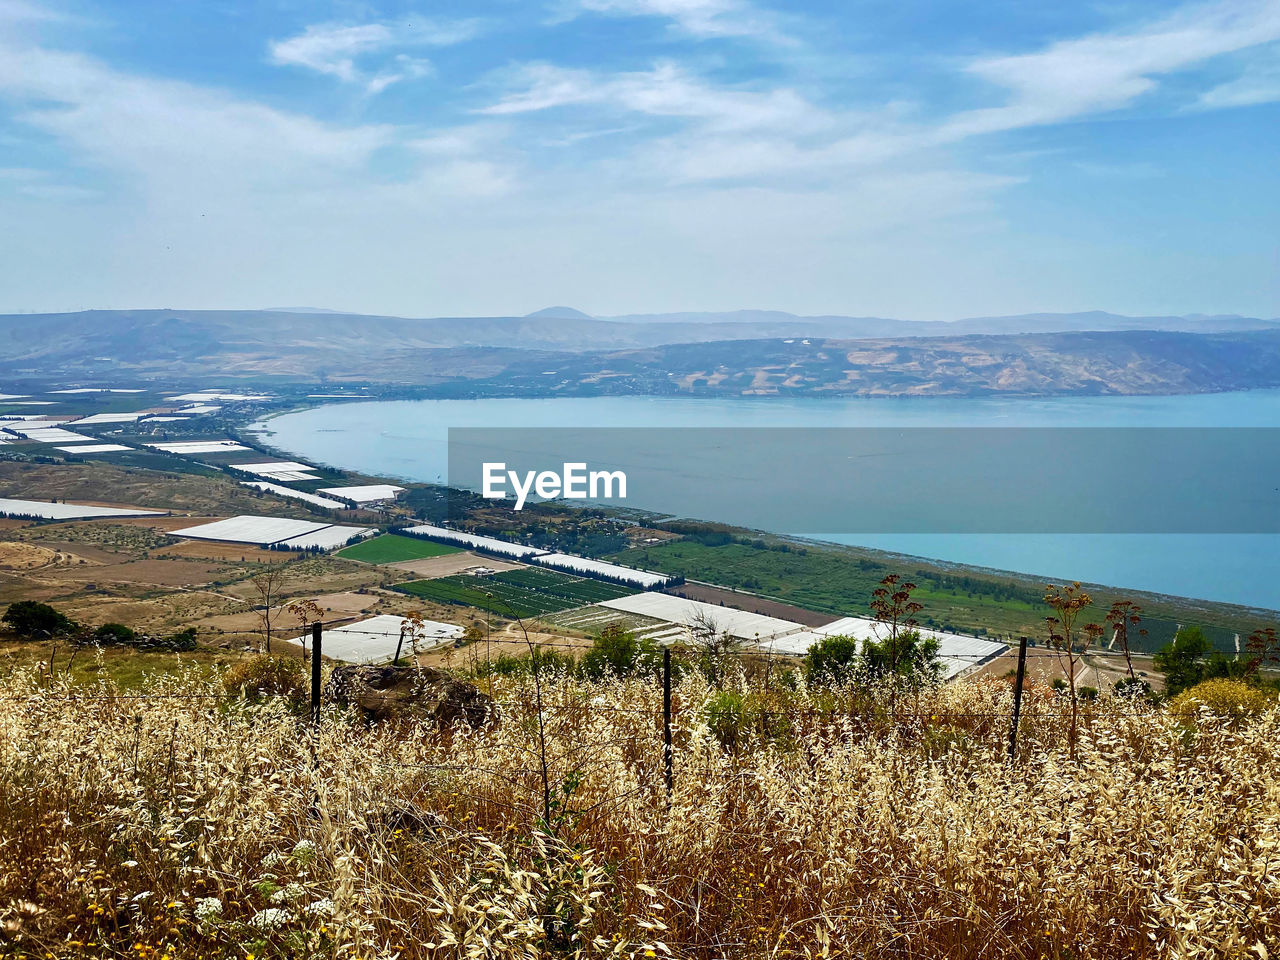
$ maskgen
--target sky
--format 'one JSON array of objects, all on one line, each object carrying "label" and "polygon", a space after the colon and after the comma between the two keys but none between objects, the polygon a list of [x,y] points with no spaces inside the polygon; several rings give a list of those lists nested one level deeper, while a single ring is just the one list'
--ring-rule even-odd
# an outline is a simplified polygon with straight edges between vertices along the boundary
[{"label": "sky", "polygon": [[215,309],[308,306],[403,316],[517,315],[560,303],[600,316],[649,312],[751,309],[929,320],[1042,311],[1280,315],[1280,0],[1221,0],[1209,3],[844,0],[484,0],[433,2],[0,0],[0,312],[158,307]]}]

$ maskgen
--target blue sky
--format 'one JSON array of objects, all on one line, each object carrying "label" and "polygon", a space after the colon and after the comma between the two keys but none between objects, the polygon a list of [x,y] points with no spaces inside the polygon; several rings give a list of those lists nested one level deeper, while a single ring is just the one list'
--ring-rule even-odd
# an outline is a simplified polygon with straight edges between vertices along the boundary
[{"label": "blue sky", "polygon": [[1190,4],[810,0],[779,5],[743,0],[541,0],[446,3],[0,1],[0,310],[307,305],[414,316],[517,314],[560,302],[597,314],[750,308],[930,319],[1049,310],[1280,315],[1280,0],[1235,0]]}]

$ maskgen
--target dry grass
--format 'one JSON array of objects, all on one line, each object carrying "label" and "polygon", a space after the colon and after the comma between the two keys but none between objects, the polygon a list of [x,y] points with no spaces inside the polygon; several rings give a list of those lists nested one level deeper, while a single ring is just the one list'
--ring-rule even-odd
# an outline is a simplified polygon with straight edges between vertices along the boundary
[{"label": "dry grass", "polygon": [[[43,957],[694,957],[1264,957],[1280,943],[1280,716],[1275,709],[1236,727],[1202,717],[1184,723],[1147,704],[1117,701],[1090,706],[1076,764],[1067,761],[1060,698],[1041,690],[1027,699],[1018,765],[1003,760],[1010,691],[1001,681],[960,684],[904,701],[911,714],[891,720],[884,699],[756,689],[732,750],[722,747],[725,723],[708,708],[732,702],[686,677],[676,694],[676,788],[669,800],[663,785],[657,684],[547,680],[541,715],[528,677],[500,681],[501,720],[483,732],[369,728],[334,712],[316,730],[276,701],[255,707],[225,699],[215,679],[170,676],[149,683],[150,700],[111,699],[108,689],[39,688],[34,675],[18,673],[0,685],[0,952]],[[553,806],[545,818],[542,740]]]}]

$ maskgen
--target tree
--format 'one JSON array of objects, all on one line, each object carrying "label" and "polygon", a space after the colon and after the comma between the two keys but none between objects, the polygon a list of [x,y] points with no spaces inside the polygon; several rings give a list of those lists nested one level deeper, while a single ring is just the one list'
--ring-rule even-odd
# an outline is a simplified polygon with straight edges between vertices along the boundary
[{"label": "tree", "polygon": [[307,643],[310,625],[323,621],[323,613],[317,602],[313,599],[294,600],[285,606],[286,611],[297,620],[303,649],[303,660],[307,660]]},{"label": "tree", "polygon": [[1179,629],[1172,642],[1164,646],[1155,656],[1155,666],[1165,674],[1165,694],[1173,696],[1208,679],[1222,678],[1235,679],[1251,676],[1251,662],[1229,657],[1213,649],[1200,626],[1190,626]]},{"label": "tree", "polygon": [[853,678],[860,663],[859,641],[853,637],[836,635],[824,637],[810,648],[805,658],[805,664],[811,681],[820,684],[835,684],[847,682]]},{"label": "tree", "polygon": [[1091,597],[1083,591],[1078,581],[1068,586],[1047,585],[1044,600],[1058,615],[1045,618],[1048,629],[1049,644],[1057,653],[1065,674],[1070,698],[1071,712],[1068,736],[1069,752],[1072,759],[1076,759],[1079,692],[1077,686],[1079,668],[1085,654],[1102,634],[1104,629],[1097,623],[1088,623],[1078,630],[1076,624],[1081,612],[1093,602]]},{"label": "tree", "polygon": [[249,581],[258,595],[262,607],[257,611],[261,630],[265,639],[265,652],[270,655],[272,632],[279,596],[283,589],[287,576],[281,565],[272,567],[253,577]]},{"label": "tree", "polygon": [[710,684],[717,689],[722,689],[731,660],[740,652],[743,642],[722,629],[712,615],[698,609],[687,623],[691,645],[697,657],[699,666]]},{"label": "tree", "polygon": [[16,633],[25,638],[36,639],[44,639],[61,636],[74,632],[77,628],[77,624],[65,615],[48,605],[37,601],[18,601],[11,604],[1,620]]},{"label": "tree", "polygon": [[657,668],[657,654],[655,645],[650,641],[640,641],[620,624],[607,625],[594,641],[592,647],[581,659],[581,669],[586,676],[595,679],[601,679],[607,675],[621,678],[630,676],[637,672]]},{"label": "tree", "polygon": [[1250,655],[1247,665],[1247,671],[1251,674],[1257,674],[1261,668],[1270,664],[1280,663],[1280,638],[1275,627],[1257,628],[1248,637],[1245,646]]},{"label": "tree", "polygon": [[938,641],[933,638],[923,638],[917,630],[908,630],[900,633],[893,644],[888,637],[883,640],[868,639],[863,644],[862,658],[869,675],[875,678],[890,678],[897,685],[904,683],[913,690],[919,690],[922,686],[936,681],[941,671],[941,666],[938,661]]},{"label": "tree", "polygon": [[1127,672],[1131,680],[1136,680],[1132,659],[1130,643],[1131,630],[1134,637],[1147,636],[1147,631],[1141,627],[1141,608],[1131,600],[1115,600],[1104,620],[1113,628],[1113,637],[1120,646],[1126,661]]},{"label": "tree", "polygon": [[911,594],[916,588],[915,583],[903,582],[899,574],[891,573],[884,577],[877,588],[873,591],[870,606],[877,620],[887,625],[889,633],[881,642],[885,644],[889,662],[889,674],[898,675],[901,653],[899,640],[902,632],[913,630],[920,625],[914,616],[923,610],[923,605],[911,599]]}]

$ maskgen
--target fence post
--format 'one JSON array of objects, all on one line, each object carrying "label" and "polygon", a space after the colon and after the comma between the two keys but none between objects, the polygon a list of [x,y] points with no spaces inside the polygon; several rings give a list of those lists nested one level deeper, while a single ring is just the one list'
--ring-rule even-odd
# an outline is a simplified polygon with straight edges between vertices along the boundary
[{"label": "fence post", "polygon": [[669,647],[663,649],[663,748],[665,781],[668,795],[672,792],[674,787],[673,750],[671,721],[672,708],[671,693],[671,652]]},{"label": "fence post", "polygon": [[1028,637],[1022,636],[1019,643],[1018,661],[1015,682],[1013,711],[1009,739],[1008,756],[1011,763],[1015,760],[1020,713],[1024,682]]},{"label": "fence post", "polygon": [[318,621],[312,625],[311,716],[313,723],[318,724],[320,719],[321,705],[321,672],[322,622]]}]

